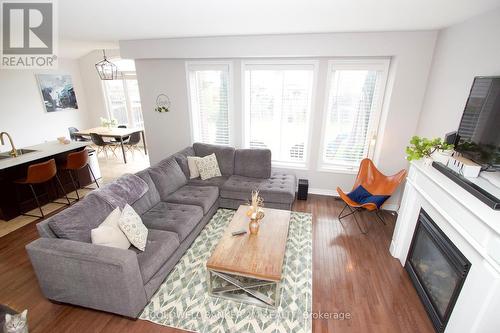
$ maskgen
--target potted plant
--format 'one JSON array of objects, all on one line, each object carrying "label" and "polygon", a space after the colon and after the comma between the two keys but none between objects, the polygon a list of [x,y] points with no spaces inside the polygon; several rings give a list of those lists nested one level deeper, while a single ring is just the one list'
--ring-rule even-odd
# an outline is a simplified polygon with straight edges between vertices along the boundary
[{"label": "potted plant", "polygon": [[117,125],[117,120],[114,118],[109,119],[102,117],[100,118],[101,124],[101,126],[105,127],[109,129],[112,127],[116,127]]},{"label": "potted plant", "polygon": [[413,136],[410,141],[410,145],[406,147],[407,160],[411,161],[414,160],[418,160],[424,158],[426,164],[431,164],[432,160],[446,164],[453,151],[453,145],[445,143],[441,138],[430,139],[417,136]]}]

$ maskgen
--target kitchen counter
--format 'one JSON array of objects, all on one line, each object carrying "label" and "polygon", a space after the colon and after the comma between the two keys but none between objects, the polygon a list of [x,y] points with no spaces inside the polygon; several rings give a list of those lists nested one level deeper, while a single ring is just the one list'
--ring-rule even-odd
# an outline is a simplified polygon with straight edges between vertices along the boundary
[{"label": "kitchen counter", "polygon": [[48,142],[28,147],[22,147],[25,149],[35,150],[37,151],[28,153],[15,157],[0,159],[0,170],[6,169],[23,164],[33,161],[60,154],[66,152],[78,149],[89,145],[89,142],[76,141],[72,141],[68,144],[62,144],[57,141]]},{"label": "kitchen counter", "polygon": [[[56,162],[59,165],[65,162],[68,154],[84,149],[90,142],[73,141],[68,144],[63,144],[57,141],[54,141],[22,148],[23,149],[36,150],[16,157],[11,157],[0,159],[0,220],[9,220],[38,206],[29,187],[21,184],[16,184],[16,180],[26,177],[29,166],[33,164],[47,161],[54,158]],[[52,201],[61,196],[60,192],[54,184],[53,180],[46,183],[33,185],[38,198],[42,205]],[[57,171],[65,193],[69,193],[73,191],[75,186],[68,172],[66,171]],[[75,172],[78,182],[82,186],[86,186],[92,182],[88,168],[83,168]]]}]

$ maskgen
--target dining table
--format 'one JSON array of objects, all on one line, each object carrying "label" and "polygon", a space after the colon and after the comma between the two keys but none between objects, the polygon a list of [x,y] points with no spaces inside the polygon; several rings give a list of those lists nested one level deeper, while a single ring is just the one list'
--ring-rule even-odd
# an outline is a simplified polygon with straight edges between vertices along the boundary
[{"label": "dining table", "polygon": [[80,130],[74,133],[75,135],[85,137],[90,137],[90,133],[94,133],[104,138],[111,138],[118,139],[121,146],[123,158],[124,163],[127,163],[127,160],[125,152],[124,143],[125,138],[135,133],[140,132],[143,141],[144,149],[145,154],[147,155],[147,148],[145,134],[143,128],[129,128],[107,127],[96,127],[87,129],[83,130]]}]

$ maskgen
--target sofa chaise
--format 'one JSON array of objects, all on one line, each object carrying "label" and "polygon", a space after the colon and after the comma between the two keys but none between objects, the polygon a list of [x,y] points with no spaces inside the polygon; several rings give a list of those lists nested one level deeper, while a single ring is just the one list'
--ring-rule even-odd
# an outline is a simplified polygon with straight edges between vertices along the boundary
[{"label": "sofa chaise", "polygon": [[[150,299],[220,206],[233,209],[249,201],[251,189],[259,189],[265,200],[265,207],[290,209],[295,197],[296,179],[294,175],[271,172],[271,151],[258,149],[236,149],[229,147],[196,143],[191,146],[134,175],[126,174],[115,181],[90,193],[83,199],[57,214],[37,224],[40,238],[28,244],[26,248],[43,294],[50,300],[92,308],[130,317],[137,317]],[[143,253],[132,246],[128,249],[121,249],[92,244],[90,235],[118,205],[123,208],[125,204],[130,204],[140,216],[148,231],[147,245]],[[222,176],[206,180],[190,179],[187,156],[203,157],[212,153],[216,155]]]}]

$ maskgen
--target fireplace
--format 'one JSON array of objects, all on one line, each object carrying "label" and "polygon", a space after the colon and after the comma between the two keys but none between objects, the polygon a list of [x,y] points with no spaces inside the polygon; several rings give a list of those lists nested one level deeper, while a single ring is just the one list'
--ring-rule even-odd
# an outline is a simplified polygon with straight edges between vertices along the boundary
[{"label": "fireplace", "polygon": [[406,261],[405,266],[418,293],[437,332],[443,332],[446,326],[471,265],[467,259],[432,220],[425,211],[421,208]]}]

